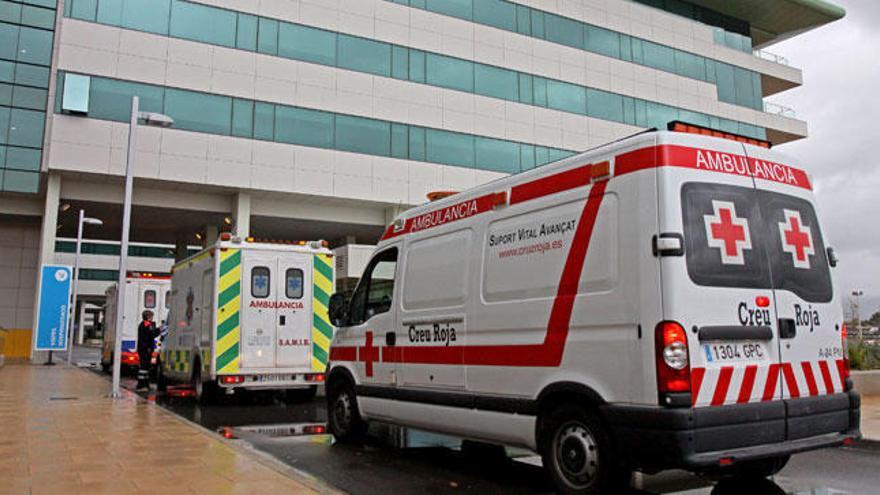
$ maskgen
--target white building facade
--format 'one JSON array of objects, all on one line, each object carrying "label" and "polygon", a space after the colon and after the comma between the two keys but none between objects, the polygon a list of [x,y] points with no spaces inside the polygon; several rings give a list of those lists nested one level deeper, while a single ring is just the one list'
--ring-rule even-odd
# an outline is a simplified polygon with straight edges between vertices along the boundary
[{"label": "white building facade", "polygon": [[[0,50],[0,215],[4,237],[0,241],[0,327],[31,329],[36,268],[40,263],[69,261],[69,242],[79,208],[104,221],[103,227],[87,227],[86,239],[118,240],[131,96],[138,95],[142,110],[163,113],[175,119],[172,128],[138,127],[132,240],[165,249],[166,266],[190,244],[210,241],[222,230],[269,239],[329,239],[333,245],[374,242],[390,219],[401,210],[423,202],[428,191],[464,189],[675,120],[681,120],[779,144],[806,137],[807,125],[787,110],[765,106],[764,98],[802,84],[802,72],[779,59],[753,50],[843,17],[843,10],[822,2],[671,0],[205,0],[0,0],[0,38],[15,48]],[[89,267],[90,280],[114,279],[105,254]],[[149,270],[157,263],[150,256],[134,258],[132,269]]]}]

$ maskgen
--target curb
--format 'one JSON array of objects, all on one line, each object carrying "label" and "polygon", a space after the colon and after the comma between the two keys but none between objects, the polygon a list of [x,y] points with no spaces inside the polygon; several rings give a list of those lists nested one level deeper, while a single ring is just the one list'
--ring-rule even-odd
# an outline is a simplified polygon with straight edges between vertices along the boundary
[{"label": "curb", "polygon": [[[281,461],[270,454],[261,451],[246,442],[224,439],[215,432],[201,425],[181,416],[150,401],[132,391],[122,387],[123,393],[134,397],[139,401],[158,408],[164,413],[169,415],[175,420],[179,421],[239,453],[256,459],[261,465],[293,480],[316,492],[324,494],[341,494],[345,493],[331,486],[322,480]],[[76,369],[94,376],[94,374],[85,368],[71,366],[71,368]]]}]

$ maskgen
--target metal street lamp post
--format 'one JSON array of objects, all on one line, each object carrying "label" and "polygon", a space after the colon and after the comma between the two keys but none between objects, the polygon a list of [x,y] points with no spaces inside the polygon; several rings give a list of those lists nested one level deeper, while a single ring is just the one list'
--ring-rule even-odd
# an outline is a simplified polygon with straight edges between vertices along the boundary
[{"label": "metal street lamp post", "polygon": [[88,217],[85,217],[85,210],[80,208],[79,215],[78,228],[72,286],[72,300],[70,304],[71,312],[71,316],[68,323],[69,328],[68,335],[68,347],[67,362],[70,366],[72,359],[73,341],[75,336],[76,322],[77,287],[80,264],[80,258],[84,224],[95,225],[102,225],[103,223],[100,219]]},{"label": "metal street lamp post", "polygon": [[125,289],[130,226],[132,192],[133,188],[133,167],[136,149],[136,133],[139,120],[143,120],[146,125],[152,125],[162,127],[170,127],[174,120],[166,115],[150,112],[139,112],[139,100],[138,96],[133,96],[131,109],[126,167],[121,240],[119,262],[119,269],[116,296],[117,297],[112,379],[112,390],[110,396],[114,398],[121,398],[120,389],[122,331],[125,299]]},{"label": "metal street lamp post", "polygon": [[859,311],[859,299],[863,294],[863,290],[853,290],[851,294],[855,297],[854,312],[854,316],[853,314],[855,320],[860,342],[863,340],[862,328],[860,316]]}]

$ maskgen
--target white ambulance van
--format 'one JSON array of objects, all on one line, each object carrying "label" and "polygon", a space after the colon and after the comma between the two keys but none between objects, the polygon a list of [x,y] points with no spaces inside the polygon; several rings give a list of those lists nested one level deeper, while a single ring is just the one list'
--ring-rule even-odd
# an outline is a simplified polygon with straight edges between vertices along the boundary
[{"label": "white ambulance van", "polygon": [[[154,312],[154,320],[158,326],[167,320],[169,311],[171,280],[167,275],[139,272],[129,272],[126,279],[125,312],[123,316],[121,365],[130,370],[138,369],[140,362],[136,349],[137,329],[145,309]],[[117,284],[113,284],[105,292],[105,330],[103,335],[101,364],[103,371],[108,372],[112,366],[116,329],[116,297]]]},{"label": "white ambulance van", "polygon": [[209,401],[216,392],[233,393],[237,389],[262,390],[286,390],[301,398],[313,397],[318,384],[323,382],[333,328],[329,322],[327,308],[334,286],[332,253],[321,241],[303,242],[295,245],[274,243],[254,242],[223,234],[214,246],[176,264],[172,270],[172,308],[168,333],[160,355],[158,386],[163,389],[169,382],[192,383],[198,400]]},{"label": "white ambulance van", "polygon": [[330,302],[331,321],[338,327],[330,352],[327,388],[330,429],[340,441],[360,436],[370,420],[441,432],[482,442],[530,448],[542,454],[544,466],[562,493],[610,493],[635,470],[651,472],[670,468],[764,476],[780,471],[792,453],[850,443],[859,437],[859,396],[850,388],[840,291],[833,286],[831,272],[837,261],[817,221],[810,178],[790,158],[770,150],[765,143],[676,123],[675,131],[646,132],[407,211],[388,227],[349,302],[335,295]]}]

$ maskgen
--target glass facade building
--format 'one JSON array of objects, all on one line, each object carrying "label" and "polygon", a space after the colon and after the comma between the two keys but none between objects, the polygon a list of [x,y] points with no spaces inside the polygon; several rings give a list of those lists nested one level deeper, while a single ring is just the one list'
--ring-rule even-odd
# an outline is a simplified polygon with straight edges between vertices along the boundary
[{"label": "glass facade building", "polygon": [[[32,329],[34,280],[21,280],[43,263],[72,263],[79,209],[105,223],[85,229],[80,296],[96,303],[116,278],[123,174],[129,162],[135,174],[129,270],[166,274],[197,245],[209,245],[220,233],[282,241],[327,239],[332,245],[373,244],[396,216],[436,191],[459,191],[554,161],[677,120],[781,144],[806,137],[806,122],[764,106],[765,97],[803,84],[800,70],[765,52],[768,45],[840,18],[844,12],[823,0],[792,2],[781,0],[565,0],[290,0],[270,2],[215,0],[0,0],[0,233],[15,262],[0,264],[0,280],[15,280],[15,296],[0,302],[0,327]],[[141,111],[163,114],[174,121],[167,129],[138,124],[136,156],[128,157],[131,98],[138,95]]]},{"label": "glass facade building", "polygon": [[43,141],[56,15],[56,0],[1,0],[0,5],[0,191],[35,193],[39,186]]}]

